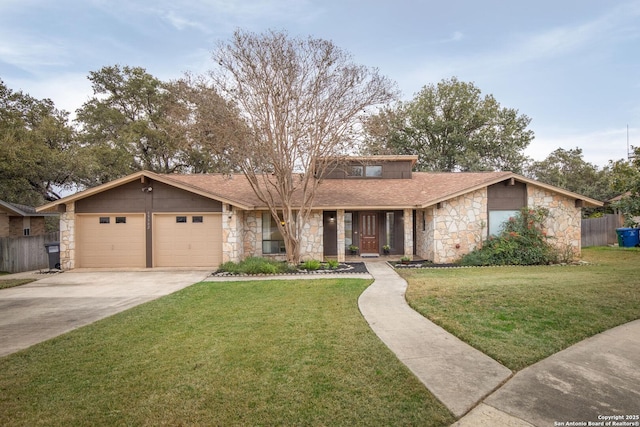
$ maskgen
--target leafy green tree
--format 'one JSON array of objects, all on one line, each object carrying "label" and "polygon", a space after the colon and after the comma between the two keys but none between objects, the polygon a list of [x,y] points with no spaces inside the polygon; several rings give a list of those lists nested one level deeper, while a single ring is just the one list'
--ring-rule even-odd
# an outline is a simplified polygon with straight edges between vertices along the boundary
[{"label": "leafy green tree", "polygon": [[578,148],[567,150],[559,148],[554,151],[544,160],[532,162],[527,168],[526,174],[530,177],[539,181],[599,200],[607,200],[615,195],[609,184],[610,178],[610,168],[599,169],[596,165],[584,161],[582,149]]},{"label": "leafy green tree", "polygon": [[620,198],[611,206],[621,211],[625,218],[625,222],[627,226],[638,226],[636,219],[640,214],[640,147],[633,147],[633,154],[629,160],[610,161],[609,166],[611,170],[611,187]]},{"label": "leafy green tree", "polygon": [[240,124],[237,111],[229,106],[204,79],[195,79],[188,75],[181,79],[169,82],[162,81],[150,74],[143,68],[115,65],[105,67],[89,75],[95,96],[78,110],[77,120],[80,125],[83,144],[85,148],[86,166],[84,185],[89,186],[103,183],[141,169],[162,173],[187,172],[197,173],[227,171],[230,164],[224,153],[225,140]]},{"label": "leafy green tree", "polygon": [[183,141],[181,145],[181,158],[191,173],[220,172],[238,172],[239,168],[231,157],[227,147],[235,145],[231,141],[243,140],[248,132],[247,124],[241,119],[239,109],[230,101],[225,100],[217,91],[210,80],[203,76],[196,76],[187,73],[182,79],[171,82],[169,89],[173,95],[173,103],[169,114],[172,124],[173,139]]},{"label": "leafy green tree", "polygon": [[21,92],[14,92],[0,80],[0,183],[0,199],[11,202],[32,205],[37,205],[47,201],[59,199],[61,190],[72,185],[76,177],[78,163],[75,158],[76,148],[73,129],[69,125],[67,112],[56,109],[52,101],[48,99],[39,100]]},{"label": "leafy green tree", "polygon": [[461,82],[455,77],[448,80],[443,80],[436,85],[431,84],[424,87],[413,100],[384,110],[366,120],[364,125],[367,135],[364,150],[366,154],[411,154],[418,155],[417,169],[425,171],[456,171],[509,170],[520,173],[526,160],[524,151],[533,138],[533,132],[527,128],[531,120],[525,115],[520,115],[516,109],[502,108],[492,95],[481,96],[481,91],[472,83]]},{"label": "leafy green tree", "polygon": [[[97,161],[107,161],[95,168],[98,173],[102,172],[98,180],[109,179],[127,174],[135,170],[146,169],[162,173],[169,173],[180,170],[183,165],[175,160],[178,149],[176,141],[169,137],[167,130],[166,112],[170,102],[170,96],[165,83],[149,74],[144,68],[115,65],[104,67],[98,71],[90,72],[89,76],[95,96],[83,105],[77,112],[77,121],[81,126],[83,141],[94,152]],[[88,182],[89,186],[96,183]]]}]

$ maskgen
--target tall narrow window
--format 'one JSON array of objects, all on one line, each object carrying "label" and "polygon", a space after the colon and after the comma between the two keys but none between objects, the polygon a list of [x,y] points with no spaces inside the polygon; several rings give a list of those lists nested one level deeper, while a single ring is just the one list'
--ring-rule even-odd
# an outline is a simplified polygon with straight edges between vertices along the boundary
[{"label": "tall narrow window", "polygon": [[352,245],[354,241],[353,238],[353,213],[349,212],[346,212],[344,217],[345,237],[345,248],[347,248],[351,245]]},{"label": "tall narrow window", "polygon": [[394,247],[394,234],[395,212],[387,212],[386,215],[385,234],[386,240],[386,244],[392,248]]},{"label": "tall narrow window", "polygon": [[268,212],[264,212],[262,216],[262,250],[263,254],[277,254],[285,252],[284,240],[272,215]]}]

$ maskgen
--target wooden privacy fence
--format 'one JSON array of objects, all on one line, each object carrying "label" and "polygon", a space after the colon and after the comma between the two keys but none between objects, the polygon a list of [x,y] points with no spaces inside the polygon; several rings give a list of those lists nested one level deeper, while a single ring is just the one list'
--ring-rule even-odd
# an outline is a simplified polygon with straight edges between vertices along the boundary
[{"label": "wooden privacy fence", "polygon": [[581,235],[582,247],[595,246],[604,246],[618,244],[616,229],[622,227],[623,223],[623,219],[622,215],[614,214],[607,214],[600,218],[581,219]]},{"label": "wooden privacy fence", "polygon": [[45,249],[45,243],[56,242],[59,238],[59,232],[53,232],[38,236],[30,236],[15,238],[0,238],[0,271],[15,273],[48,268],[49,264],[48,255]]}]

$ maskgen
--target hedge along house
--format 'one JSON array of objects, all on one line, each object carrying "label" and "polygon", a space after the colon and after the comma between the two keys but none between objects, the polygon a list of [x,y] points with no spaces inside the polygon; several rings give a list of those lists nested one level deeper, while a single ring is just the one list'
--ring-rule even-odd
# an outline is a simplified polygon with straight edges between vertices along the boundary
[{"label": "hedge along house", "polygon": [[[551,213],[546,225],[552,244],[579,255],[581,208],[602,206],[601,202],[508,172],[448,173],[411,172],[417,156],[368,156],[343,159],[323,177],[315,197],[312,214],[301,238],[302,259],[336,258],[344,262],[351,245],[357,246],[359,256],[377,256],[383,253],[383,246],[389,245],[391,255],[415,257],[439,263],[453,262],[480,245],[489,235],[497,233],[504,221],[524,207],[546,207]],[[62,269],[93,267],[118,268],[185,267],[215,267],[225,261],[239,261],[250,256],[284,257],[284,243],[266,206],[258,199],[243,175],[202,174],[182,175],[164,175],[143,171],[78,193],[40,207],[38,211],[56,211],[60,213]]]}]

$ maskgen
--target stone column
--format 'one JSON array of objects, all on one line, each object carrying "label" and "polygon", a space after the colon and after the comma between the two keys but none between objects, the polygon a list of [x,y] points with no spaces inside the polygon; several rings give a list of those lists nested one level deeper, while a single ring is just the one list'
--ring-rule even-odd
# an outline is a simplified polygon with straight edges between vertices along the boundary
[{"label": "stone column", "polygon": [[231,205],[223,204],[222,215],[222,262],[230,262],[228,261],[238,262],[240,257],[238,215],[235,209]]},{"label": "stone column", "polygon": [[337,231],[337,262],[345,262],[345,211],[342,209],[338,209],[336,217]]},{"label": "stone column", "polygon": [[404,255],[409,257],[413,257],[413,250],[414,246],[413,237],[413,210],[405,208],[403,212],[404,238]]},{"label": "stone column", "polygon": [[69,270],[75,268],[75,202],[70,202],[66,204],[66,211],[60,215],[60,262],[62,270]]}]

